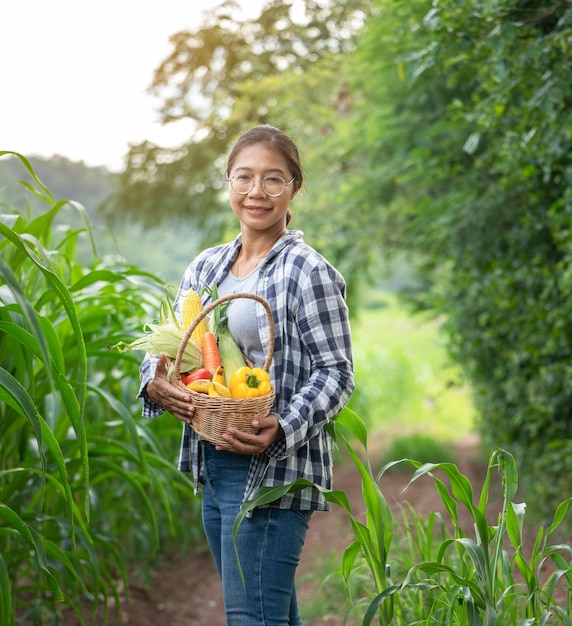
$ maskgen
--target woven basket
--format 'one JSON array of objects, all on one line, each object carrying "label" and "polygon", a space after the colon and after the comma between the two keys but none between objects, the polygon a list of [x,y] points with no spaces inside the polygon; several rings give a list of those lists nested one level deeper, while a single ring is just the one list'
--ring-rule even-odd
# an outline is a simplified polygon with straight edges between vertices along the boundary
[{"label": "woven basket", "polygon": [[252,293],[236,293],[221,297],[205,307],[189,327],[181,341],[170,380],[176,388],[190,394],[195,410],[191,426],[196,433],[206,440],[218,446],[227,447],[227,442],[221,437],[231,426],[246,432],[255,434],[259,431],[252,427],[251,421],[267,416],[273,404],[275,396],[274,389],[268,394],[260,397],[250,398],[235,398],[215,397],[189,389],[181,380],[180,366],[185,348],[192,334],[199,323],[220,304],[233,299],[246,298],[255,300],[264,306],[268,321],[269,329],[269,343],[263,369],[268,372],[272,359],[275,334],[274,322],[271,309],[264,299]]}]

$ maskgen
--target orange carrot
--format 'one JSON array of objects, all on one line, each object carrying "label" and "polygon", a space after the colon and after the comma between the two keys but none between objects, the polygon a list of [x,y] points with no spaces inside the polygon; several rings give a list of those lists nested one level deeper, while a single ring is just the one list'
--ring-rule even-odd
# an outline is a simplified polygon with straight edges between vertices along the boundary
[{"label": "orange carrot", "polygon": [[204,367],[214,374],[217,369],[221,364],[221,359],[217,344],[216,338],[212,332],[208,331],[203,335],[202,346],[202,355]]}]

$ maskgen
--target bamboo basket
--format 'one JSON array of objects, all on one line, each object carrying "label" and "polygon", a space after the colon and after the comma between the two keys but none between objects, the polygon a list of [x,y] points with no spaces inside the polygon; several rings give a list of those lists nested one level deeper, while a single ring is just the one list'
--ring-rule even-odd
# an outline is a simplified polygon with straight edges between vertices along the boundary
[{"label": "bamboo basket", "polygon": [[191,426],[199,436],[215,445],[223,447],[227,445],[222,436],[231,426],[246,432],[255,434],[259,431],[252,427],[251,421],[267,416],[274,403],[275,393],[273,387],[270,393],[260,397],[250,398],[235,398],[215,397],[189,389],[182,381],[180,367],[185,348],[192,334],[199,323],[219,305],[227,301],[240,298],[246,298],[255,300],[263,305],[267,316],[269,331],[269,344],[263,368],[267,373],[272,360],[275,334],[274,322],[272,312],[267,302],[258,295],[247,292],[231,294],[221,297],[206,306],[187,330],[180,344],[171,375],[170,381],[176,388],[185,392],[191,396],[195,410]]}]

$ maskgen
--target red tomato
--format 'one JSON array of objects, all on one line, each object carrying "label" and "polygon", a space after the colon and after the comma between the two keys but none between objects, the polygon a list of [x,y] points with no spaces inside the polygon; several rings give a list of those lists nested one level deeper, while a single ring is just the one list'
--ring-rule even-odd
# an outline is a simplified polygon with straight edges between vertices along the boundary
[{"label": "red tomato", "polygon": [[197,380],[210,380],[212,376],[209,370],[204,368],[200,368],[193,371],[183,376],[182,376],[181,380],[184,385],[186,385],[190,382]]}]

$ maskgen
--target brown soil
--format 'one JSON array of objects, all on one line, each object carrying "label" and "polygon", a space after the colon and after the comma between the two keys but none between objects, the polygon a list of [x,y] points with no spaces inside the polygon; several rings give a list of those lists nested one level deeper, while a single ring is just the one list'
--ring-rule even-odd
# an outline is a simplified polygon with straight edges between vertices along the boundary
[{"label": "brown soil", "polygon": [[[203,624],[211,626],[226,626],[219,579],[208,553],[192,555],[155,573],[151,586],[147,588],[136,586],[131,589],[122,602],[119,624],[141,626],[190,626]],[[321,580],[326,574],[323,563],[325,556],[329,555],[328,564],[334,549],[340,556],[353,539],[350,523],[347,514],[336,505],[331,513],[316,513],[311,521],[298,572],[298,593],[301,607],[315,598]],[[391,472],[382,477],[381,488],[395,515],[404,504],[410,504],[417,514],[444,510],[431,478],[423,478],[404,489],[411,477],[414,468],[408,466],[402,473]],[[469,438],[457,444],[455,451],[456,465],[470,480],[475,493],[479,495],[487,467],[477,460],[478,442],[476,438]],[[335,488],[347,492],[354,515],[361,517],[364,511],[359,472],[350,460],[339,465],[335,473]],[[306,626],[343,626],[344,618],[339,615],[323,615],[316,621],[306,621]],[[488,509],[496,518],[501,504],[489,501]],[[77,619],[69,615],[64,626],[77,626]],[[100,626],[103,622],[100,617],[92,626]]]}]

